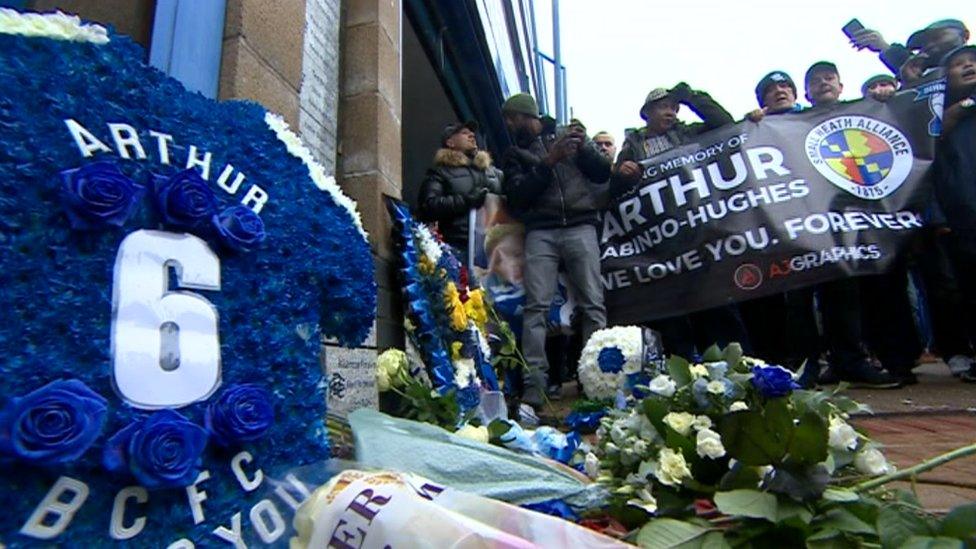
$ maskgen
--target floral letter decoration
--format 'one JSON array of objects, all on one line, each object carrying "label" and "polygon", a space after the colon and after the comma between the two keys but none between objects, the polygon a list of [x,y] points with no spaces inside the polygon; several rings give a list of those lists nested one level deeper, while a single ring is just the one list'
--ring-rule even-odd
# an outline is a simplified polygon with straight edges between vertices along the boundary
[{"label": "floral letter decoration", "polygon": [[112,473],[130,472],[141,485],[148,489],[178,488],[191,484],[198,476],[200,459],[207,442],[207,431],[191,422],[177,412],[166,409],[155,413],[147,418],[131,423],[109,439],[103,452],[103,466]]},{"label": "floral letter decoration", "polygon": [[184,229],[201,229],[212,220],[217,208],[217,202],[213,192],[206,181],[193,169],[187,169],[168,177],[152,174],[156,206],[165,224]]},{"label": "floral letter decoration", "polygon": [[274,424],[274,412],[271,394],[264,388],[254,384],[241,384],[228,387],[208,406],[205,419],[207,429],[212,436],[215,443],[226,447],[260,438]]},{"label": "floral letter decoration", "polygon": [[78,380],[59,380],[50,383],[22,397],[14,397],[0,412],[0,454],[12,457],[31,464],[49,466],[65,464],[80,458],[99,436],[105,423],[107,408],[106,400]]},{"label": "floral letter decoration", "polygon": [[239,251],[250,251],[263,241],[266,237],[264,224],[259,215],[255,213],[249,208],[242,206],[233,206],[212,217],[213,225],[221,243],[230,248]]},{"label": "floral letter decoration", "polygon": [[131,179],[124,175],[114,163],[103,161],[87,164],[78,168],[62,171],[62,201],[72,229],[79,230],[103,230],[112,227],[121,227],[135,210],[145,191],[143,187],[134,183]]}]

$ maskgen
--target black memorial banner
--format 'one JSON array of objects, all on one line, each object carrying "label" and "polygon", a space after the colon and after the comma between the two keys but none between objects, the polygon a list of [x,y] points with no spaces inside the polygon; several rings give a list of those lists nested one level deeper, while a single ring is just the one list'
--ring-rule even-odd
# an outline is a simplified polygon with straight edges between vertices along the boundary
[{"label": "black memorial banner", "polygon": [[897,94],[886,103],[866,99],[793,113],[767,116],[758,123],[746,121],[703,134],[696,141],[641,162],[644,177],[631,190],[613,200],[603,216],[601,231],[602,272],[610,323],[618,324],[642,322],[768,295],[841,277],[883,272],[921,224],[932,193],[926,177],[933,159],[934,137],[940,132],[944,79]]}]

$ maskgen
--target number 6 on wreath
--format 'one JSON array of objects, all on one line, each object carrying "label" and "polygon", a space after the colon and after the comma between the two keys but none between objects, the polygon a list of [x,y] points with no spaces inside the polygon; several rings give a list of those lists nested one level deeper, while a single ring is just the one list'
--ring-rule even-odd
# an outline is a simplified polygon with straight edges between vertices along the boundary
[{"label": "number 6 on wreath", "polygon": [[196,293],[170,290],[170,269],[175,270],[175,287],[220,291],[220,260],[203,240],[193,235],[141,229],[128,235],[119,246],[114,269],[112,339],[112,351],[114,382],[122,398],[135,408],[152,409],[184,406],[206,398],[217,389],[221,377],[217,311],[209,301]]}]

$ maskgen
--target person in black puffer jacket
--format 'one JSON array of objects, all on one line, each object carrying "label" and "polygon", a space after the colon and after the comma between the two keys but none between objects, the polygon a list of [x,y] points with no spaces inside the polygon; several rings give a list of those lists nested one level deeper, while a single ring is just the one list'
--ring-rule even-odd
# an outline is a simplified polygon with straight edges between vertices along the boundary
[{"label": "person in black puffer jacket", "polygon": [[462,264],[467,264],[469,229],[469,211],[482,207],[488,193],[502,194],[502,172],[493,166],[491,157],[487,151],[479,150],[475,135],[478,127],[475,122],[448,124],[442,132],[442,148],[435,154],[433,167],[428,170],[420,189],[418,202],[420,218],[426,221],[436,221],[444,241],[456,249]]}]

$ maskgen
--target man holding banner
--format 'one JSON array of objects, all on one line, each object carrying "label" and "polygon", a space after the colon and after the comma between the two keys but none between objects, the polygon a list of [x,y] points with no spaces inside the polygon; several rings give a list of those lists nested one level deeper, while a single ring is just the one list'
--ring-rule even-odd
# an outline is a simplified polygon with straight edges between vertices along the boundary
[{"label": "man holding banner", "polygon": [[633,190],[614,199],[605,214],[601,239],[602,268],[610,323],[621,324],[663,318],[811,286],[839,278],[886,272],[898,258],[899,250],[922,225],[920,213],[927,204],[929,189],[924,181],[932,161],[941,112],[942,81],[932,79],[911,90],[897,94],[887,102],[859,101],[791,113],[789,94],[773,88],[789,82],[773,82],[757,90],[757,96],[772,95],[780,115],[718,128],[639,163],[641,178]]},{"label": "man holding banner", "polygon": [[[708,131],[733,123],[732,116],[706,93],[693,90],[683,81],[670,90],[657,88],[650,91],[639,113],[646,123],[645,127],[629,132],[621,149],[611,183],[611,193],[616,197],[635,190],[642,175],[642,169],[638,163],[652,156],[669,151]],[[731,342],[740,342],[748,351],[749,345],[747,333],[736,308],[732,304],[696,313],[692,316],[680,315],[652,322],[650,326],[661,333],[665,350],[670,353],[691,358],[712,344],[724,346]],[[687,105],[702,119],[702,123],[688,124],[678,121],[677,115],[680,105]]]}]

